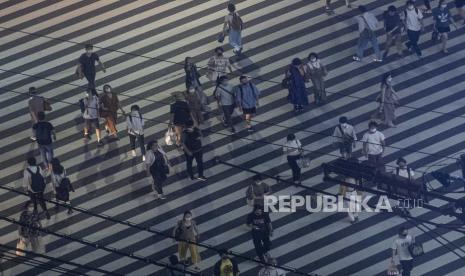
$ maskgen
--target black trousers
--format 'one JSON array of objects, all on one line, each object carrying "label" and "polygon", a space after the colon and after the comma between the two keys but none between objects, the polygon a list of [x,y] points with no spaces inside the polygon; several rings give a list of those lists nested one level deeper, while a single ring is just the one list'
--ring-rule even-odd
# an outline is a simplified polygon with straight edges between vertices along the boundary
[{"label": "black trousers", "polygon": [[200,151],[193,153],[193,155],[192,156],[185,153],[187,170],[188,173],[191,178],[194,176],[192,165],[193,164],[193,160],[195,159],[197,164],[197,169],[198,175],[199,177],[203,177],[203,153],[201,149]]},{"label": "black trousers", "polygon": [[232,120],[232,116],[235,108],[234,105],[223,105],[222,108],[225,121],[225,124],[229,127],[233,127]]},{"label": "black trousers", "polygon": [[428,10],[431,10],[430,0],[425,0],[423,1],[425,6]]},{"label": "black trousers", "polygon": [[137,139],[139,144],[142,155],[145,155],[145,148],[144,139],[144,135],[135,135],[129,134],[129,135],[131,150],[135,150],[136,146],[136,139]]},{"label": "black trousers", "polygon": [[413,268],[413,260],[400,260],[400,263],[402,267],[402,276],[410,276],[411,271]]},{"label": "black trousers", "polygon": [[34,205],[34,209],[37,210],[37,206],[39,203],[42,209],[42,210],[46,212],[47,211],[46,202],[45,204],[43,192],[40,192],[34,193],[30,191],[29,192],[29,193],[31,200]]},{"label": "black trousers", "polygon": [[266,262],[264,255],[270,250],[271,246],[271,242],[269,236],[267,232],[252,230],[252,237],[256,253],[262,262]]},{"label": "black trousers", "polygon": [[418,45],[418,42],[420,37],[421,31],[417,31],[407,30],[408,41],[406,44],[407,48],[410,48],[419,56],[423,55],[422,54],[421,50]]},{"label": "black trousers", "polygon": [[160,195],[162,195],[163,194],[162,185],[163,184],[162,181],[153,175],[152,176],[154,182],[153,187],[156,192]]},{"label": "black trousers", "polygon": [[297,163],[297,160],[302,156],[300,155],[293,156],[289,155],[288,154],[287,159],[288,163],[291,168],[292,171],[293,181],[299,181],[301,177],[301,170]]},{"label": "black trousers", "polygon": [[85,72],[83,73],[88,82],[88,89],[95,89],[96,85],[95,83],[96,73],[94,72]]}]

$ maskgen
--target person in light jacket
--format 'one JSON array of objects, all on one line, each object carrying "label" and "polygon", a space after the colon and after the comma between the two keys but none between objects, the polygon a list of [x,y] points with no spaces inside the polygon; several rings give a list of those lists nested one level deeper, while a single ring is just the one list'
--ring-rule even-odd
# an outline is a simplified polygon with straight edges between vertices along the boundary
[{"label": "person in light jacket", "polygon": [[131,108],[131,113],[127,116],[126,120],[128,133],[130,141],[131,151],[132,156],[136,158],[136,150],[135,152],[136,144],[136,140],[138,141],[142,156],[143,161],[145,161],[145,155],[144,132],[144,124],[145,122],[140,112],[140,109],[138,105],[132,105]]},{"label": "person in light jacket", "polygon": [[103,141],[102,143],[99,122],[99,111],[100,103],[98,95],[96,89],[92,89],[86,92],[86,96],[83,101],[85,109],[83,115],[85,121],[84,132],[84,137],[88,140],[92,139],[90,134],[92,126],[95,128],[97,138],[98,146],[103,146]]}]

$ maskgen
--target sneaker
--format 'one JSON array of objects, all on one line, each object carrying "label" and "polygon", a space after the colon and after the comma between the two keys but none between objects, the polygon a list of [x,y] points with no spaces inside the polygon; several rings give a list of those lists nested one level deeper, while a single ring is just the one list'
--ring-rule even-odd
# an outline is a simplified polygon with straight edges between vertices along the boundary
[{"label": "sneaker", "polygon": [[357,56],[353,56],[353,60],[359,62],[362,60]]},{"label": "sneaker", "polygon": [[195,180],[196,179],[192,174],[190,177],[191,180]]},{"label": "sneaker", "polygon": [[48,221],[49,220],[50,220],[51,217],[48,211],[47,210],[45,214]]},{"label": "sneaker", "polygon": [[234,127],[233,127],[230,129],[231,133],[235,133],[236,132]]},{"label": "sneaker", "polygon": [[142,156],[142,161],[145,162],[146,158],[145,159],[145,155]]},{"label": "sneaker", "polygon": [[131,150],[131,155],[134,157],[136,157],[136,151],[135,150]]},{"label": "sneaker", "polygon": [[72,209],[68,209],[67,214],[69,215],[73,213],[73,210]]},{"label": "sneaker", "polygon": [[252,127],[250,127],[248,128],[247,129],[248,132],[253,132],[254,130],[254,128]]},{"label": "sneaker", "polygon": [[206,181],[208,179],[204,176],[200,176],[198,177],[197,178],[197,179],[202,181]]},{"label": "sneaker", "polygon": [[37,140],[36,137],[32,136],[29,138],[33,141],[36,141]]},{"label": "sneaker", "polygon": [[347,8],[351,8],[350,9],[353,7],[351,6],[353,5],[349,4],[348,3]]},{"label": "sneaker", "polygon": [[166,198],[162,193],[160,196],[159,194],[159,199],[166,199]]},{"label": "sneaker", "polygon": [[374,62],[378,62],[381,63],[382,61],[382,59],[374,58],[373,60]]},{"label": "sneaker", "polygon": [[104,143],[100,140],[99,142],[98,140],[97,146],[100,147],[104,146]]},{"label": "sneaker", "polygon": [[84,134],[84,138],[90,140],[91,140],[91,135],[89,134]]}]

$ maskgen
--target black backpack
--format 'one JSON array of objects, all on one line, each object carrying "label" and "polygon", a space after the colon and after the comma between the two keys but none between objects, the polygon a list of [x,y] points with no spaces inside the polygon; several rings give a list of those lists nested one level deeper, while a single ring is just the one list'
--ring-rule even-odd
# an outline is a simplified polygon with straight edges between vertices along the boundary
[{"label": "black backpack", "polygon": [[46,145],[50,143],[51,141],[51,134],[48,128],[46,128],[44,123],[40,123],[42,124],[37,124],[37,128],[35,129],[36,133],[36,139],[39,145]]},{"label": "black backpack", "polygon": [[39,167],[37,165],[37,172],[35,173],[32,172],[29,168],[27,169],[31,176],[31,188],[33,192],[43,192],[45,188],[45,181],[42,175],[41,175]]},{"label": "black backpack", "polygon": [[164,158],[164,157],[158,150],[154,152],[155,158],[155,160],[150,167],[150,171],[152,175],[154,175],[161,172],[166,175],[167,174],[169,174],[169,168],[166,164]]}]

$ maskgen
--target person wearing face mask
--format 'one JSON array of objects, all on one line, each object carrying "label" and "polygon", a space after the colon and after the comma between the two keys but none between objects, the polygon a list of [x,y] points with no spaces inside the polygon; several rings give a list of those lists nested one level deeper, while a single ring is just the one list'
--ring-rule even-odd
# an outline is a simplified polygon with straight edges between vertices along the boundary
[{"label": "person wearing face mask", "polygon": [[232,258],[228,255],[228,250],[223,248],[219,250],[219,254],[221,258],[220,260],[215,263],[213,271],[213,276],[239,276],[240,271],[239,270],[237,262]]},{"label": "person wearing face mask", "polygon": [[84,131],[84,138],[90,141],[91,137],[90,133],[93,126],[95,129],[97,138],[98,146],[103,146],[103,142],[101,140],[99,124],[99,108],[100,104],[96,89],[92,89],[86,92],[86,96],[83,100],[84,109],[83,116],[85,122]]},{"label": "person wearing face mask", "polygon": [[465,0],[455,0],[454,2],[458,13],[463,20],[464,20],[463,23],[465,26]]},{"label": "person wearing face mask", "polygon": [[193,121],[195,127],[199,127],[204,121],[201,104],[194,87],[188,87],[190,88],[185,92],[186,98]]},{"label": "person wearing face mask", "polygon": [[124,115],[125,113],[120,104],[117,94],[113,92],[112,87],[108,84],[104,84],[103,89],[104,93],[100,97],[100,116],[105,119],[105,129],[108,134],[118,140],[116,125],[117,118],[117,114],[118,108]]},{"label": "person wearing face mask", "polygon": [[397,159],[396,163],[398,167],[395,170],[395,174],[402,177],[407,178],[410,180],[413,180],[414,175],[414,171],[410,168],[407,166],[407,162],[403,157],[402,159],[401,157]]},{"label": "person wearing face mask", "polygon": [[196,160],[197,166],[198,175],[197,179],[202,181],[206,181],[206,177],[202,174],[204,173],[203,168],[203,155],[201,138],[201,134],[200,129],[190,126],[183,131],[182,140],[182,146],[185,154],[186,162],[187,172],[192,181],[195,179],[193,170],[192,165],[194,159]]},{"label": "person wearing face mask", "polygon": [[303,107],[309,104],[307,92],[305,84],[305,69],[300,58],[294,58],[291,64],[288,69],[285,73],[285,79],[287,79],[289,84],[288,88],[289,92],[287,98],[290,103],[293,104],[295,114],[299,113],[303,111]]},{"label": "person wearing face mask", "polygon": [[423,16],[422,12],[414,6],[414,2],[410,0],[407,3],[407,7],[404,11],[403,22],[407,30],[408,42],[405,44],[409,51],[415,52],[418,57],[421,58],[422,54],[420,47],[418,45],[419,38],[422,31],[424,29]]},{"label": "person wearing face mask", "polygon": [[271,258],[268,252],[271,248],[271,243],[270,238],[273,234],[273,230],[269,214],[264,212],[263,206],[259,205],[255,205],[253,211],[247,216],[247,220],[246,224],[251,230],[252,237],[255,250],[257,255],[256,260],[261,260],[259,261],[266,263],[267,259]]},{"label": "person wearing face mask", "polygon": [[[19,237],[17,245],[17,249],[24,250],[30,245],[33,252],[38,252],[40,247],[39,241],[40,231],[32,228],[28,227],[29,226],[37,228],[42,228],[38,215],[35,211],[32,201],[27,201],[21,214],[19,220],[20,223],[18,231],[19,233]],[[17,255],[22,256],[26,253],[17,250]]]},{"label": "person wearing face mask", "polygon": [[224,54],[224,50],[222,47],[218,47],[216,48],[215,49],[215,55],[210,58],[207,65],[208,67],[207,78],[211,81],[217,82],[220,77],[223,76],[227,75],[226,69],[227,71],[227,68],[231,74],[233,71],[230,63],[229,58],[224,57],[223,52]]},{"label": "person wearing face mask", "polygon": [[253,183],[247,188],[246,193],[246,197],[248,205],[252,206],[259,205],[264,205],[264,196],[269,195],[271,194],[271,190],[269,185],[265,183],[260,175],[255,175],[253,178]]},{"label": "person wearing face mask", "polygon": [[374,49],[375,55],[374,62],[382,62],[381,55],[378,42],[375,31],[379,28],[380,25],[377,19],[373,13],[367,11],[367,7],[360,5],[358,9],[361,15],[356,17],[358,24],[359,37],[356,49],[356,55],[353,56],[353,60],[360,63],[364,55],[364,51],[369,41]]},{"label": "person wearing face mask", "polygon": [[214,91],[214,96],[218,103],[218,105],[222,111],[223,115],[223,124],[226,128],[230,128],[231,133],[235,133],[235,129],[233,125],[233,121],[232,118],[234,111],[236,107],[236,95],[237,91],[233,85],[229,83],[229,80],[227,76],[222,76],[218,79],[218,83]]},{"label": "person wearing face mask", "polygon": [[223,35],[229,34],[229,43],[233,49],[233,53],[240,56],[242,49],[241,32],[243,28],[243,22],[241,18],[237,12],[236,13],[236,9],[235,4],[229,3],[227,7],[229,14],[225,16],[225,19],[223,27]]},{"label": "person wearing face mask", "polygon": [[414,242],[414,238],[409,234],[406,228],[402,226],[398,231],[398,236],[393,242],[392,247],[391,245],[392,253],[391,262],[393,262],[396,255],[398,256],[402,269],[402,276],[409,276],[413,268],[413,258],[409,251],[409,246]]},{"label": "person wearing face mask", "polygon": [[385,136],[381,132],[377,130],[378,124],[373,121],[369,123],[369,131],[364,134],[362,139],[363,145],[363,149],[362,151],[365,156],[370,164],[373,164],[377,168],[381,168],[383,165],[382,155],[383,155],[385,144]]},{"label": "person wearing face mask", "polygon": [[242,112],[246,123],[246,129],[250,132],[255,131],[251,124],[252,118],[256,113],[256,110],[259,105],[259,98],[260,92],[256,86],[249,80],[247,76],[240,76],[239,80],[240,84],[235,88],[236,92],[235,91],[236,99],[236,104]]},{"label": "person wearing face mask", "polygon": [[312,81],[315,101],[317,105],[326,103],[326,96],[324,78],[327,76],[328,72],[325,66],[321,62],[318,57],[317,53],[310,53],[308,57],[308,62],[305,67],[306,79]]},{"label": "person wearing face mask", "polygon": [[162,188],[163,184],[166,180],[169,172],[169,161],[167,155],[163,150],[158,144],[156,140],[152,140],[147,143],[145,158],[145,162],[144,160],[147,175],[152,175],[152,186],[153,194],[156,199],[165,199]]},{"label": "person wearing face mask", "polygon": [[398,56],[401,57],[403,56],[403,51],[401,39],[401,35],[403,31],[402,21],[396,7],[392,5],[388,7],[388,10],[383,13],[384,28],[386,33],[386,47],[385,51],[383,55],[383,59],[387,57],[389,52],[390,48],[395,45],[396,47]]},{"label": "person wearing face mask", "polygon": [[85,76],[88,82],[88,89],[95,89],[96,85],[95,86],[96,71],[95,64],[97,61],[104,74],[106,71],[105,66],[100,60],[99,56],[93,52],[93,45],[89,44],[85,44],[85,53],[80,56],[77,67],[76,72],[79,78],[81,79]]},{"label": "person wearing face mask", "polygon": [[376,101],[380,103],[378,108],[372,116],[372,119],[381,121],[381,123],[390,127],[395,127],[394,122],[396,118],[395,115],[395,111],[396,107],[399,103],[397,94],[394,90],[392,84],[392,76],[389,72],[383,75],[381,83],[381,94],[377,97]]},{"label": "person wearing face mask", "polygon": [[200,74],[199,74],[195,63],[193,62],[191,57],[186,57],[185,59],[184,68],[186,75],[185,81],[186,85],[186,89],[188,89],[192,86],[194,88],[197,95],[201,104],[202,110],[203,111],[209,111],[208,102],[208,98],[203,91],[200,80]]},{"label": "person wearing face mask", "polygon": [[192,218],[192,213],[189,211],[185,211],[182,220],[179,220],[173,230],[172,234],[174,238],[174,242],[178,241],[178,251],[181,263],[187,263],[187,250],[189,250],[191,258],[192,264],[194,265],[194,269],[199,269],[196,265],[201,259],[198,250],[197,245],[187,242],[199,242],[199,231],[196,222]]},{"label": "person wearing face mask", "polygon": [[349,159],[351,156],[353,148],[355,148],[355,142],[357,139],[356,133],[354,127],[348,123],[348,118],[344,116],[339,118],[339,125],[335,127],[333,134],[334,143],[338,148],[342,157],[345,159]]},{"label": "person wearing face mask", "polygon": [[444,54],[448,54],[449,53],[447,49],[448,32],[450,32],[450,24],[452,23],[457,30],[457,26],[455,23],[453,18],[450,13],[449,9],[447,8],[447,4],[444,0],[440,0],[437,8],[433,12],[433,17],[435,22],[434,27],[435,31],[440,34],[441,42],[441,49]]},{"label": "person wearing face mask", "polygon": [[128,133],[130,141],[131,152],[133,157],[136,157],[136,150],[135,152],[136,144],[136,140],[138,141],[142,156],[142,160],[145,161],[145,152],[144,131],[144,127],[145,121],[142,116],[140,112],[140,107],[137,105],[132,105],[131,108],[131,114],[127,115],[126,121]]}]

